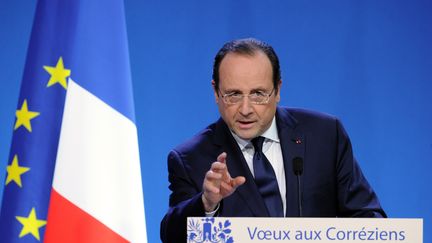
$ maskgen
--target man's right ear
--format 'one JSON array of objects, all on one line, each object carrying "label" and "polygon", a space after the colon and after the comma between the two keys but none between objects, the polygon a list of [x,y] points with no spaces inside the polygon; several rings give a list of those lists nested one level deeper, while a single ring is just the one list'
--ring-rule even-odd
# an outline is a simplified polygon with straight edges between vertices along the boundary
[{"label": "man's right ear", "polygon": [[220,102],[219,101],[219,97],[218,92],[215,85],[215,81],[213,79],[211,82],[213,89],[216,103]]}]

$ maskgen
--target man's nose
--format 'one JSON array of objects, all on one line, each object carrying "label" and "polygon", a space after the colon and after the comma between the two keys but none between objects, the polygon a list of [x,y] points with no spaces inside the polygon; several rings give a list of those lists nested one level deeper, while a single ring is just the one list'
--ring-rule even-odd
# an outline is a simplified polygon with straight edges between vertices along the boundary
[{"label": "man's nose", "polygon": [[248,96],[244,96],[242,100],[241,101],[239,111],[243,116],[247,116],[253,112],[252,104],[249,100]]}]

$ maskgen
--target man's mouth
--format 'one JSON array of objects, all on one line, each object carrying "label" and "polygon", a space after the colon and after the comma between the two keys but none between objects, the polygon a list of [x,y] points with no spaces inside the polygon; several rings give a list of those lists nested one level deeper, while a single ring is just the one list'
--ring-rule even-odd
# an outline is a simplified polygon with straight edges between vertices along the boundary
[{"label": "man's mouth", "polygon": [[239,125],[240,128],[244,129],[251,128],[255,122],[256,121],[237,121]]}]

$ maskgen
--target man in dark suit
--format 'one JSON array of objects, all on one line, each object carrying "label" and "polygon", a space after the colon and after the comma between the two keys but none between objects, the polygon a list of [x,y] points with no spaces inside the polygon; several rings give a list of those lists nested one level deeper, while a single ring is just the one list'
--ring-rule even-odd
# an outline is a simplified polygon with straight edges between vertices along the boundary
[{"label": "man in dark suit", "polygon": [[[374,192],[363,175],[353,155],[350,141],[341,123],[334,117],[324,114],[305,110],[277,107],[280,97],[281,79],[278,57],[270,45],[254,39],[243,39],[229,42],[224,45],[215,57],[212,84],[221,119],[170,152],[168,159],[169,180],[171,191],[169,209],[161,223],[161,238],[163,242],[182,242],[186,240],[186,218],[195,216],[256,217],[386,217]],[[301,187],[299,187],[296,174],[301,174]]]}]

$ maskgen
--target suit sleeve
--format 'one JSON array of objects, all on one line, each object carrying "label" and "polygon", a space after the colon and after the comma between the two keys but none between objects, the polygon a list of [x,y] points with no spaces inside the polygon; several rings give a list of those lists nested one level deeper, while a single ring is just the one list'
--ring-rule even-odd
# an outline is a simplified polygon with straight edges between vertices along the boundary
[{"label": "suit sleeve", "polygon": [[169,201],[169,210],[162,220],[161,225],[160,234],[162,242],[168,243],[175,242],[186,242],[187,233],[186,232],[187,217],[200,217],[205,215],[204,208],[201,197],[202,194],[201,187],[197,187],[196,183],[193,182],[185,167],[185,164],[181,156],[177,151],[174,150],[170,152],[168,159],[168,167],[170,187],[169,187],[172,192]]},{"label": "suit sleeve", "polygon": [[378,198],[364,176],[353,154],[351,143],[348,136],[341,123],[336,119],[337,133],[337,163],[336,167],[338,178],[337,177],[338,185],[338,206],[339,216],[344,217],[377,217],[375,218],[387,217],[379,202]]}]

